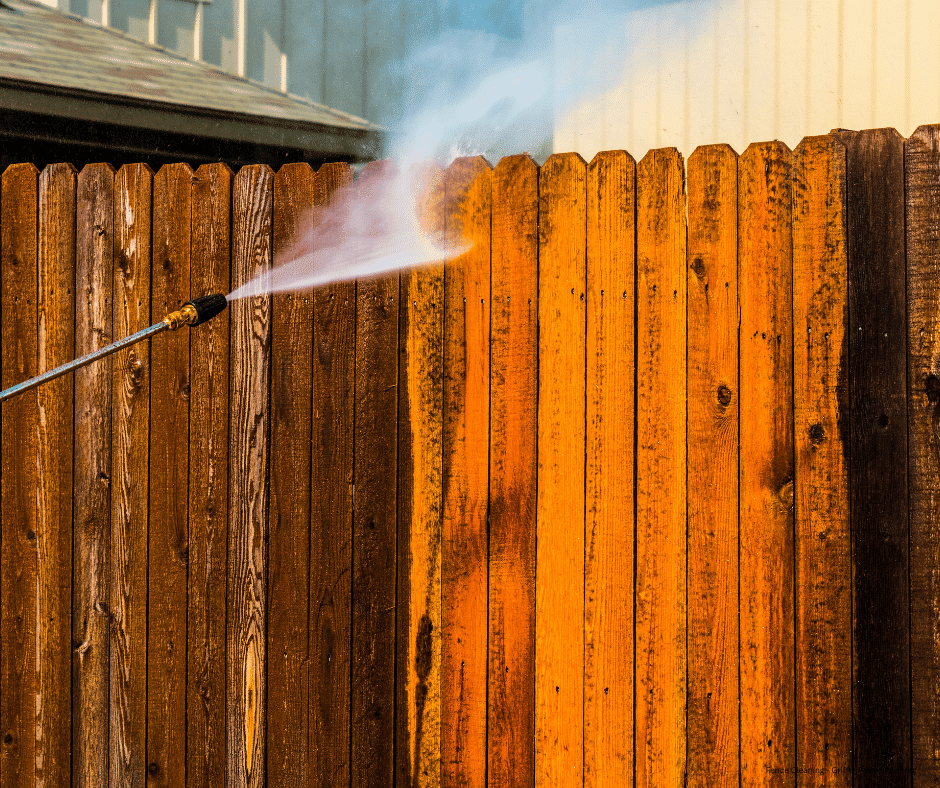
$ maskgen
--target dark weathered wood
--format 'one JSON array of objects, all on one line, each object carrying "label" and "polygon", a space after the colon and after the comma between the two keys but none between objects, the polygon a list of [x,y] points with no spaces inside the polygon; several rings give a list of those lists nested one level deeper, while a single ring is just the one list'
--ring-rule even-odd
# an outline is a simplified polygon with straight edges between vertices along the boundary
[{"label": "dark weathered wood", "polygon": [[[149,579],[147,670],[147,784],[177,786],[186,782],[186,680],[188,537],[188,495],[190,367],[189,329],[185,328],[154,338],[151,350],[151,378]],[[154,321],[179,308],[190,297],[191,217],[193,172],[187,165],[164,165],[153,179],[152,313]]]},{"label": "dark weathered wood", "polygon": [[[109,758],[110,499],[111,449],[111,359],[107,358],[78,370],[74,375],[73,563],[72,622],[72,785],[76,788],[92,788],[108,784]],[[114,170],[108,165],[89,165],[79,173],[77,188],[75,310],[75,356],[84,355],[112,341],[113,233],[113,208]]]},{"label": "dark weathered wood", "polygon": [[905,169],[908,322],[908,397],[909,439],[911,664],[913,785],[919,788],[940,785],[940,611],[940,509],[935,505],[940,495],[940,125],[920,126],[905,144]]},{"label": "dark weathered wood", "polygon": [[741,774],[742,783],[790,786],[795,762],[794,647],[793,580],[794,573],[792,327],[792,269],[791,194],[792,153],[783,143],[752,144],[738,160],[738,182],[740,410],[739,537]]},{"label": "dark weathered wood", "polygon": [[539,173],[539,350],[536,608],[536,665],[535,688],[536,784],[566,787],[583,786],[585,498],[585,467],[586,189],[586,163],[578,154],[556,154],[549,158]]},{"label": "dark weathered wood", "polygon": [[738,603],[738,402],[738,315],[737,154],[725,144],[697,148],[688,161],[689,243],[687,264],[688,298],[688,599],[689,688],[687,729],[689,784],[698,788],[737,788],[739,768],[738,671],[739,654]]},{"label": "dark weathered wood", "polygon": [[[2,403],[2,552],[0,556],[0,638],[3,642],[0,651],[0,730],[3,738],[0,747],[0,786],[33,786],[35,782],[36,702],[42,691],[37,682],[37,630],[42,624],[36,620],[39,521],[35,493],[40,483],[37,462],[39,447],[39,396],[34,389]],[[37,292],[38,172],[32,164],[18,164],[5,169],[0,186],[2,233],[0,237],[0,309],[2,313],[2,389],[37,375],[39,359],[37,333]]]},{"label": "dark weathered wood", "polygon": [[686,478],[686,206],[682,157],[674,148],[649,152],[637,165],[637,349],[637,431],[636,646],[635,775],[638,788],[681,784],[686,767],[686,505],[687,501]]},{"label": "dark weathered wood", "polygon": [[470,250],[445,265],[442,466],[443,486],[441,639],[441,783],[444,788],[483,788],[486,783],[486,732],[488,543],[487,536],[489,432],[490,254],[492,170],[484,158],[460,158],[451,164],[445,176],[446,237],[449,243],[472,243]]},{"label": "dark weathered wood", "polygon": [[[313,296],[308,292],[274,294],[271,303],[271,444],[268,582],[269,601],[268,616],[267,777],[269,784],[288,787],[306,786],[309,760],[307,643],[308,632],[311,428],[311,368],[313,341]],[[308,164],[295,164],[283,166],[273,180],[273,265],[289,264],[296,253],[302,253],[314,218],[315,176]]]},{"label": "dark weathered wood", "polygon": [[490,460],[490,582],[489,595],[488,744],[487,783],[494,788],[535,785],[535,562],[537,413],[538,307],[538,166],[526,155],[506,157],[494,169],[492,194]]},{"label": "dark weathered wood", "polygon": [[[42,695],[36,707],[36,781],[45,785],[68,786],[71,775],[71,641],[73,434],[73,376],[64,376],[38,389],[39,406],[38,461],[40,485],[37,491],[38,609],[39,628],[37,677]],[[74,353],[75,275],[76,170],[69,164],[55,164],[44,168],[39,180],[38,295],[37,307],[40,372],[70,361]]]},{"label": "dark weathered wood", "polygon": [[[442,265],[431,265],[401,272],[398,431],[398,570],[396,609],[396,784],[436,788],[441,785],[441,647],[442,413],[444,273]],[[445,226],[443,173],[438,165],[429,165],[414,173],[418,218],[424,231],[440,236]]]},{"label": "dark weathered wood", "polygon": [[[231,788],[258,788],[265,784],[266,645],[269,448],[269,404],[271,297],[263,291],[237,300],[230,305],[231,353],[227,631],[227,785]],[[242,168],[233,181],[232,287],[236,289],[270,268],[273,172],[266,166],[254,165]]]},{"label": "dark weathered wood", "polygon": [[[314,289],[314,352],[312,366],[312,422],[309,638],[310,702],[310,785],[319,788],[346,788],[350,783],[350,661],[352,614],[352,582],[353,434],[355,368],[356,282],[338,282]],[[333,193],[349,185],[352,170],[345,164],[333,164],[322,167],[316,175],[316,200],[321,212],[329,210]]]},{"label": "dark weathered wood", "polygon": [[[190,788],[222,788],[226,772],[225,708],[226,696],[226,574],[229,460],[229,314],[223,314],[198,327],[190,336],[191,357],[199,362],[191,366],[190,433],[189,462],[189,563],[187,679],[187,783]],[[231,248],[230,237],[232,174],[225,164],[202,165],[197,171],[193,192],[190,292],[197,297],[210,292],[229,292]]]},{"label": "dark weathered wood", "polygon": [[636,163],[626,151],[599,152],[587,170],[587,243],[586,412],[584,690],[584,788],[604,788],[632,783],[635,751],[633,736],[634,700],[634,630],[635,456],[634,452],[635,374],[635,247]]},{"label": "dark weathered wood", "polygon": [[[353,522],[353,603],[351,705],[352,720],[351,781],[353,788],[385,788],[393,783],[395,678],[396,568],[397,540],[396,521],[399,312],[399,277],[397,273],[357,282],[355,389],[355,504]],[[391,169],[387,163],[368,164],[365,175],[374,176],[377,168]]]},{"label": "dark weathered wood", "polygon": [[908,495],[907,484],[907,341],[903,139],[891,128],[843,136],[847,150],[849,345],[849,396],[851,423],[848,447],[853,570],[854,786],[861,788],[889,783],[900,788],[911,785],[911,723]]},{"label": "dark weathered wood", "polygon": [[826,776],[806,779],[804,783],[848,788],[852,783],[851,768],[852,685],[851,666],[851,578],[846,438],[847,414],[844,401],[847,373],[848,311],[846,270],[845,181],[845,149],[832,136],[805,138],[795,152],[793,176],[793,284],[795,503],[796,727],[797,768],[801,774]]},{"label": "dark weathered wood", "polygon": [[[147,761],[147,580],[150,400],[150,342],[142,342],[119,352],[112,359],[112,469],[111,526],[111,609],[113,616],[110,647],[110,786],[144,786]],[[153,173],[146,165],[127,165],[118,172],[115,182],[114,226],[115,246],[112,319],[115,338],[127,336],[151,325],[151,208]]]}]

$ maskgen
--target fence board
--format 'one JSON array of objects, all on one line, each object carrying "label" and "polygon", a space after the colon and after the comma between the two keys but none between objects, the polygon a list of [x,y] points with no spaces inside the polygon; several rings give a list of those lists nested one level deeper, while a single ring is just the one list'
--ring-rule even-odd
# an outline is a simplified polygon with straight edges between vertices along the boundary
[{"label": "fence board", "polygon": [[686,266],[685,200],[682,157],[674,148],[649,152],[637,166],[637,497],[636,582],[639,590],[636,603],[636,708],[635,713],[636,785],[642,787],[680,784],[686,768],[685,735],[686,723],[686,304],[687,297]]},{"label": "fence board", "polygon": [[490,424],[490,549],[488,707],[488,785],[497,788],[534,785],[535,753],[534,677],[535,673],[535,551],[537,415],[534,405],[537,396],[538,322],[537,272],[538,268],[538,166],[526,155],[506,157],[494,169],[492,193]]},{"label": "fence board", "polygon": [[800,782],[808,785],[851,786],[851,580],[847,465],[846,461],[848,304],[846,279],[845,150],[833,137],[806,138],[795,151],[793,178],[793,286],[795,502],[796,727],[797,773],[811,775]]},{"label": "fence board", "polygon": [[[230,327],[231,403],[230,407],[229,502],[227,609],[227,785],[233,788],[259,788],[265,784],[266,730],[266,617],[268,605],[266,569],[268,545],[269,430],[271,297],[259,292],[231,303]],[[272,184],[274,175],[267,166],[253,165],[242,168],[235,177],[233,191],[232,285],[233,290],[271,269]]]},{"label": "fence board", "polygon": [[[200,362],[191,367],[190,444],[189,542],[187,708],[187,782],[190,788],[221,788],[226,774],[226,593],[229,433],[229,314],[224,314],[199,327],[190,336],[191,356]],[[226,293],[230,290],[232,173],[225,164],[201,165],[193,186],[193,203],[199,209],[192,211],[190,291],[195,297],[214,292]]]},{"label": "fence board", "polygon": [[[37,633],[36,606],[38,578],[37,534],[39,527],[34,495],[40,481],[34,458],[38,452],[39,400],[34,390],[2,404],[2,561],[0,677],[3,690],[0,700],[0,727],[3,731],[3,743],[0,749],[0,783],[5,787],[35,784],[35,720],[36,700],[40,690],[36,682],[37,660]],[[0,188],[3,231],[0,249],[2,272],[2,383],[3,389],[36,375],[38,366],[37,303],[38,170],[31,164],[13,165],[4,171]]]},{"label": "fence board", "polygon": [[[150,402],[151,371],[149,342],[143,342],[116,353],[112,362],[112,395],[111,610],[113,617],[110,647],[110,786],[144,786],[147,761],[147,692],[148,520]],[[128,165],[120,169],[115,180],[114,226],[115,242],[112,321],[115,338],[122,338],[151,325],[151,206],[154,173],[145,165]]]},{"label": "fence board", "polygon": [[[147,768],[149,784],[174,786],[185,784],[187,644],[188,490],[188,448],[189,444],[190,354],[188,328],[156,337],[151,348],[150,512],[149,536],[147,686]],[[164,165],[154,178],[152,307],[155,320],[181,307],[190,295],[191,221],[193,172],[187,165]]]},{"label": "fence board", "polygon": [[[40,694],[36,708],[36,781],[49,785],[68,785],[71,778],[71,592],[72,588],[73,380],[69,375],[38,389],[39,404],[37,517],[38,551],[38,655],[37,678]],[[38,337],[40,373],[70,360],[74,351],[76,187],[76,169],[65,163],[45,167],[39,180],[38,273]]]},{"label": "fence board", "polygon": [[[78,788],[91,788],[108,784],[109,764],[110,491],[111,459],[111,359],[103,359],[74,373],[73,557],[72,636],[72,785]],[[108,164],[86,165],[77,178],[75,356],[83,355],[107,344],[112,337],[113,237],[113,196],[115,172]]]},{"label": "fence board", "polygon": [[635,430],[635,253],[636,163],[627,153],[620,151],[598,154],[587,168],[587,219],[586,436],[585,615],[584,716],[584,780],[586,788],[601,788],[630,784],[633,779],[634,650]]},{"label": "fence board", "polygon": [[849,353],[849,390],[852,427],[849,440],[850,508],[854,571],[853,575],[854,771],[856,788],[882,784],[887,773],[898,788],[911,785],[909,634],[909,547],[907,473],[906,359],[907,355],[903,161],[903,139],[893,130],[874,130],[847,137],[848,285],[850,330]]},{"label": "fence board", "polygon": [[[402,784],[435,788],[441,784],[441,623],[442,411],[444,274],[441,264],[401,272],[398,438],[398,554],[397,643],[396,780]],[[418,218],[426,232],[440,236],[444,230],[444,197],[443,172],[437,164],[423,167],[418,178]]]},{"label": "fence board", "polygon": [[490,240],[492,192],[492,169],[483,158],[457,158],[445,174],[447,242],[473,244],[464,254],[445,265],[444,306],[443,426],[442,639],[441,678],[441,785],[482,788],[486,785],[487,619],[488,555],[487,543],[490,364]]},{"label": "fence board", "polygon": [[728,145],[699,147],[688,160],[689,217],[688,282],[688,478],[689,494],[688,553],[688,638],[689,648],[688,765],[690,785],[711,788],[737,786],[740,765],[738,703],[739,628],[738,623],[738,505],[739,417],[738,314],[737,155]]},{"label": "fence board", "polygon": [[[355,500],[353,520],[352,676],[351,680],[352,788],[380,788],[392,785],[394,777],[395,645],[397,546],[396,514],[399,317],[399,275],[395,274],[357,282],[355,389]],[[389,163],[368,164],[364,176],[391,177]]]},{"label": "fence board", "polygon": [[796,755],[795,744],[793,594],[793,488],[792,281],[791,189],[792,153],[781,142],[751,145],[739,159],[738,198],[740,333],[740,435],[748,437],[740,443],[740,653],[741,775],[745,783],[760,781],[767,785],[790,785]]},{"label": "fence board", "polygon": [[[288,787],[306,785],[308,766],[308,673],[304,669],[307,655],[311,458],[311,370],[313,339],[313,300],[310,293],[284,293],[272,295],[271,352],[271,445],[268,588],[268,726],[267,773],[270,784]],[[293,164],[282,167],[275,177],[273,187],[273,245],[275,266],[289,262],[295,253],[304,253],[313,216],[316,177],[308,164]]]},{"label": "fence board", "polygon": [[537,522],[536,578],[552,578],[536,585],[536,784],[564,786],[583,785],[584,578],[585,354],[586,163],[576,154],[553,155],[542,167],[539,178],[539,352]]},{"label": "fence board", "polygon": [[940,494],[940,435],[937,431],[940,418],[940,246],[940,130],[938,125],[919,127],[905,145],[908,330],[908,372],[910,521],[911,667],[912,699],[912,762],[915,787],[940,785],[940,646],[940,513],[935,504]]},{"label": "fence board", "polygon": [[[310,591],[310,663],[311,721],[310,725],[311,783],[321,788],[344,788],[350,784],[350,695],[352,628],[352,550],[355,374],[356,282],[336,282],[314,290],[314,334],[311,486]],[[347,165],[329,164],[321,168],[316,174],[316,199],[319,211],[328,211],[337,192],[350,184],[351,172]]]}]

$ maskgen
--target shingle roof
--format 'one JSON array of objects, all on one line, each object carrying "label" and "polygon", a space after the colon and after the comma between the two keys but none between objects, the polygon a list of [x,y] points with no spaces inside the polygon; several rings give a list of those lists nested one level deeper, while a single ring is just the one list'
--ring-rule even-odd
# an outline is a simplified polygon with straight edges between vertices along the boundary
[{"label": "shingle roof", "polygon": [[[0,0],[0,87],[30,88],[94,100],[169,111],[212,116],[217,120],[229,117],[243,122],[311,130],[316,129],[376,138],[382,132],[381,128],[355,116],[287,94],[127,37],[122,33],[26,0]],[[43,112],[41,102],[27,109]],[[0,95],[0,108],[6,104],[6,95]]]}]

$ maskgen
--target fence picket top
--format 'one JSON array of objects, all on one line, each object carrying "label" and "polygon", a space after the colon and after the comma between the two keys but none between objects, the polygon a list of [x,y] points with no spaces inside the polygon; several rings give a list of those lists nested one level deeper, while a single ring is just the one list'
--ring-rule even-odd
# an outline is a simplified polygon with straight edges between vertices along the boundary
[{"label": "fence picket top", "polygon": [[937,614],[940,604],[940,523],[934,503],[940,490],[940,465],[936,451],[936,425],[940,409],[937,396],[940,371],[940,279],[937,275],[940,263],[940,125],[920,126],[905,143],[905,168],[908,323],[908,408],[910,423],[910,567],[912,723],[912,767],[925,785],[940,778],[940,700],[935,689],[940,685],[940,646],[937,637]]}]

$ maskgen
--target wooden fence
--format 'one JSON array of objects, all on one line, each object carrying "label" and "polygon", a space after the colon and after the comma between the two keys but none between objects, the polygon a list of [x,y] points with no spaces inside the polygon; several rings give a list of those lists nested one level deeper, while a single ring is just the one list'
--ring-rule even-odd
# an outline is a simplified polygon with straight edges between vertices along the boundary
[{"label": "wooden fence", "polygon": [[[541,169],[527,157],[458,160],[443,172],[426,219],[475,246],[454,264],[306,292],[244,299],[204,327],[163,335],[3,405],[0,556],[0,786],[651,786],[938,786],[940,770],[940,125],[904,139],[891,129],[808,138],[793,153],[780,143],[699,148],[686,165],[673,149],[652,151],[637,164],[624,152],[553,156]],[[28,163],[7,168],[0,184],[3,387],[147,325],[192,295],[232,289],[272,263],[350,173],[343,166],[201,169],[52,165],[40,173]]]}]

